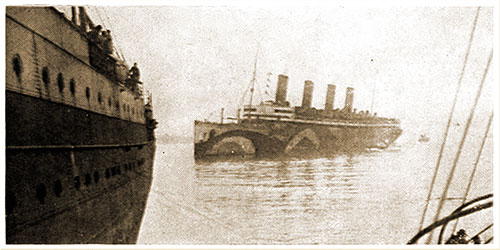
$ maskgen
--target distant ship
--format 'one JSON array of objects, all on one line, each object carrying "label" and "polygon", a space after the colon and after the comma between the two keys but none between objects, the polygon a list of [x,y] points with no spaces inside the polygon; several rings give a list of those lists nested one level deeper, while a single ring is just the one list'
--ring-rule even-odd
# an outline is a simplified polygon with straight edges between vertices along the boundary
[{"label": "distant ship", "polygon": [[[320,154],[376,148],[384,149],[393,143],[401,134],[400,122],[396,119],[379,117],[367,111],[358,111],[353,109],[354,89],[349,87],[346,92],[345,105],[342,109],[334,109],[335,85],[328,85],[324,110],[311,107],[314,85],[312,81],[305,81],[302,102],[301,106],[292,107],[286,99],[288,82],[288,77],[284,75],[279,75],[275,100],[263,102],[257,105],[251,105],[252,95],[250,99],[250,104],[243,106],[243,117],[240,117],[240,109],[234,122],[225,123],[222,116],[220,123],[201,121],[194,121],[195,158],[201,158],[214,155],[257,155],[268,156],[287,155]],[[252,82],[251,93],[254,88]]]},{"label": "distant ship", "polygon": [[6,11],[6,180],[5,192],[6,244],[127,244],[136,242],[151,184],[155,144],[154,130],[157,125],[152,113],[151,96],[144,98],[141,89],[142,83],[130,79],[127,64],[112,55],[104,52],[102,47],[89,39],[88,31],[95,27],[83,8],[72,8],[72,20],[68,20],[63,13],[52,7],[9,7]]}]

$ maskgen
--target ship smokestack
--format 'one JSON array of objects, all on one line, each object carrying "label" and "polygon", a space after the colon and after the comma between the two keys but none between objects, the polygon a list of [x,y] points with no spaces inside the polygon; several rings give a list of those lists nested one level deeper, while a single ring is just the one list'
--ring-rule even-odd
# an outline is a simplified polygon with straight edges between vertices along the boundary
[{"label": "ship smokestack", "polygon": [[304,89],[303,93],[302,106],[304,108],[311,108],[312,102],[312,96],[314,87],[314,83],[312,81],[308,80],[306,80],[304,84]]},{"label": "ship smokestack", "polygon": [[353,106],[354,88],[350,87],[347,87],[346,92],[345,104],[344,109],[350,112],[352,111]]},{"label": "ship smokestack", "polygon": [[334,108],[334,103],[336,86],[332,84],[328,84],[327,89],[325,105],[325,110],[333,110]]},{"label": "ship smokestack", "polygon": [[80,29],[84,32],[88,31],[87,30],[87,15],[85,10],[84,7],[79,7],[79,13]]},{"label": "ship smokestack", "polygon": [[73,5],[71,8],[72,16],[72,23],[75,25],[77,25],[77,18],[76,9]]},{"label": "ship smokestack", "polygon": [[276,92],[275,100],[276,104],[280,105],[284,105],[286,104],[287,90],[288,80],[288,76],[279,74],[281,75],[278,75],[278,84]]}]

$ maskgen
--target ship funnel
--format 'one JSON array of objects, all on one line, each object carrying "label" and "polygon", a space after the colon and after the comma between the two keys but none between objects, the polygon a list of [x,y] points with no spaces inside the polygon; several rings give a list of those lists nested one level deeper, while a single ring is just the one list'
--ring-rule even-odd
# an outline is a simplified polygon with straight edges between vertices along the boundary
[{"label": "ship funnel", "polygon": [[306,80],[304,84],[304,89],[303,93],[302,106],[304,108],[311,108],[312,102],[312,96],[314,87],[314,83],[312,81],[308,80]]},{"label": "ship funnel", "polygon": [[75,6],[72,6],[71,8],[72,18],[71,22],[75,25],[77,25],[77,20],[76,22],[77,17],[76,10]]},{"label": "ship funnel", "polygon": [[325,105],[325,110],[333,110],[334,108],[334,103],[336,86],[331,84],[328,84],[327,89]]},{"label": "ship funnel", "polygon": [[352,111],[353,106],[354,88],[350,87],[347,87],[346,91],[346,95],[345,102],[344,110],[346,110],[350,112]]},{"label": "ship funnel", "polygon": [[287,94],[288,76],[279,74],[281,75],[278,76],[278,84],[276,92],[275,100],[276,104],[281,105],[285,105],[286,101]]}]

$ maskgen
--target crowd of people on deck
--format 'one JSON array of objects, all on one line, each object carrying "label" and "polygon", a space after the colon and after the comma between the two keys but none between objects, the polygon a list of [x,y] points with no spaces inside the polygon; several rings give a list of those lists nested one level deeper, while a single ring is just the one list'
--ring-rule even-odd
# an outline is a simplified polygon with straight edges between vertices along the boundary
[{"label": "crowd of people on deck", "polygon": [[352,111],[345,109],[323,110],[311,108],[312,109],[302,109],[298,108],[300,109],[296,109],[296,114],[298,118],[310,119],[317,120],[329,119],[336,120],[348,120],[353,122],[368,123],[398,123],[397,119],[390,118],[378,117],[376,112],[372,114],[368,110],[364,111],[357,111],[357,109],[353,109]]},{"label": "crowd of people on deck", "polygon": [[[89,41],[99,48],[102,53],[99,57],[103,58],[107,56],[112,56],[114,51],[112,38],[110,30],[104,30],[101,25],[97,25],[90,28],[90,30],[87,34]],[[136,63],[130,68],[127,76],[126,85],[132,89],[136,89],[137,85],[141,83],[139,79],[140,79],[140,71]],[[104,60],[97,60],[101,62]]]},{"label": "crowd of people on deck", "polygon": [[97,26],[90,28],[92,29],[88,32],[88,36],[91,42],[92,42],[101,48],[104,52],[104,53],[109,55],[113,54],[113,44],[112,40],[111,31],[109,30],[103,30],[101,25],[97,25]]}]

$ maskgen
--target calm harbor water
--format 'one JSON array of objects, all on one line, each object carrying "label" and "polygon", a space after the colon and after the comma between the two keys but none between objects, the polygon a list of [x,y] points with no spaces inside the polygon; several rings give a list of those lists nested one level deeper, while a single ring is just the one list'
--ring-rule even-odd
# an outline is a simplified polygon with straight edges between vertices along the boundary
[{"label": "calm harbor water", "polygon": [[[192,144],[159,144],[156,155],[153,184],[139,238],[139,244],[322,244],[334,245],[343,244],[405,244],[417,231],[439,149],[439,143],[416,143],[396,144],[384,151],[371,151],[350,155],[339,155],[326,158],[312,159],[262,160],[194,163]],[[474,181],[470,198],[492,191],[492,151],[488,146],[483,153],[488,156],[483,159]],[[461,197],[470,173],[470,164],[463,162],[463,170],[459,170],[449,193],[450,197]],[[445,178],[439,178],[434,197],[440,195]],[[444,210],[455,208],[459,201],[450,200]],[[444,167],[441,176],[446,176],[448,169]],[[431,208],[438,204],[434,198]],[[487,214],[485,224],[492,214]],[[430,218],[435,213],[429,212]]]}]

